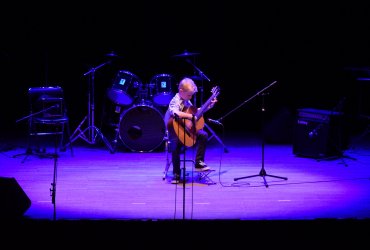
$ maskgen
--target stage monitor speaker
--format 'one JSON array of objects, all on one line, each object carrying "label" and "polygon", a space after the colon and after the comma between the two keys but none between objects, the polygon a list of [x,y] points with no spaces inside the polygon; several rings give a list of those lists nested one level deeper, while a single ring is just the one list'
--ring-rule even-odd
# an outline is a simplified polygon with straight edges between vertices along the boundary
[{"label": "stage monitor speaker", "polygon": [[317,158],[323,158],[335,156],[339,156],[342,154],[344,138],[342,124],[343,126],[342,117],[342,113],[324,110],[310,109],[298,109],[298,115],[294,129],[293,144],[293,153],[299,156]]},{"label": "stage monitor speaker", "polygon": [[31,205],[31,201],[15,179],[15,178],[0,177],[0,198],[1,202],[0,209],[0,219],[6,219],[19,218],[23,216],[25,212],[29,209]]}]

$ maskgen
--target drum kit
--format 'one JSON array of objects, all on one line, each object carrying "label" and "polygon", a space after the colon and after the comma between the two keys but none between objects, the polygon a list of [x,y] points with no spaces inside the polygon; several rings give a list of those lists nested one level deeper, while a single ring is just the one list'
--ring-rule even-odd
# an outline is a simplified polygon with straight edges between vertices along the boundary
[{"label": "drum kit", "polygon": [[[143,83],[141,79],[135,74],[126,70],[119,70],[113,80],[112,84],[107,90],[106,95],[109,100],[115,107],[115,113],[119,114],[118,124],[113,124],[116,128],[116,138],[112,141],[115,143],[120,139],[124,145],[132,151],[137,152],[151,152],[161,145],[165,138],[166,134],[166,125],[164,121],[164,116],[168,106],[172,98],[175,94],[175,80],[172,74],[163,73],[154,75],[147,84]],[[181,54],[172,56],[178,58],[183,58],[187,60],[192,57],[199,55],[199,53],[185,51]],[[198,76],[194,76],[193,80],[204,79],[208,79],[203,77],[203,73]]]},{"label": "drum kit", "polygon": [[107,89],[107,97],[120,110],[124,110],[120,114],[119,123],[117,126],[117,135],[126,147],[133,151],[142,152],[148,152],[152,151],[162,144],[166,132],[166,128],[163,117],[169,103],[174,95],[172,88],[175,83],[173,75],[165,73],[154,75],[148,84],[143,83],[141,79],[135,74],[129,71],[124,70],[120,70],[114,78],[112,86]]}]

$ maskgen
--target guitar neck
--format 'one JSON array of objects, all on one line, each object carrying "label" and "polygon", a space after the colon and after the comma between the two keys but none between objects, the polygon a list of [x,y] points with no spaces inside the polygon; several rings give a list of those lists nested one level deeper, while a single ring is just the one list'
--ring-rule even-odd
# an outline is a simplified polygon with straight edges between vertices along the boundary
[{"label": "guitar neck", "polygon": [[200,117],[202,116],[206,109],[206,107],[208,107],[210,105],[211,99],[208,99],[207,102],[202,105],[197,111],[195,115],[195,116],[199,118]]},{"label": "guitar neck", "polygon": [[207,108],[211,103],[214,98],[217,97],[218,93],[218,88],[214,88],[212,91],[213,93],[211,97],[198,109],[195,115],[199,119],[203,114],[206,110]]}]

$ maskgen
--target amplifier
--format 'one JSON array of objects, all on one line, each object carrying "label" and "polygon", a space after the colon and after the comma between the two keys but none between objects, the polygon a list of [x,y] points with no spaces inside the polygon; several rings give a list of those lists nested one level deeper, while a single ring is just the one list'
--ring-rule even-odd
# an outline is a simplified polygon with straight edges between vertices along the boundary
[{"label": "amplifier", "polygon": [[343,113],[341,112],[324,110],[309,108],[305,108],[303,109],[298,109],[298,118],[301,118],[319,122],[323,122],[327,123],[332,119],[335,117],[338,117],[343,115]]},{"label": "amplifier", "polygon": [[297,110],[297,117],[294,128],[293,145],[293,151],[294,155],[317,158],[321,158],[331,156],[341,155],[343,147],[343,113],[326,110],[322,110],[309,108]]}]

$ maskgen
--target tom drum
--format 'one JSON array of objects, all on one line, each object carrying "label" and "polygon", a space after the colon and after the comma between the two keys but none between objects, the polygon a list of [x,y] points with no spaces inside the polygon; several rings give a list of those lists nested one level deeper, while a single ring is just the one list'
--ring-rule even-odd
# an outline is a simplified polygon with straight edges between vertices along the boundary
[{"label": "tom drum", "polygon": [[170,102],[172,98],[175,95],[172,93],[173,77],[173,76],[169,74],[160,74],[153,76],[150,82],[150,96],[152,97],[153,101],[156,105],[163,106],[167,106]]},{"label": "tom drum", "polygon": [[142,84],[141,80],[134,74],[128,71],[124,71],[122,70],[117,73],[117,74],[113,82],[113,83],[112,87],[108,89],[107,94],[108,98],[113,102],[116,104],[121,105],[132,105]]}]

